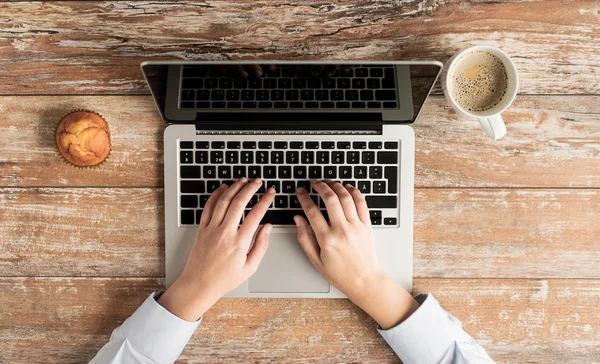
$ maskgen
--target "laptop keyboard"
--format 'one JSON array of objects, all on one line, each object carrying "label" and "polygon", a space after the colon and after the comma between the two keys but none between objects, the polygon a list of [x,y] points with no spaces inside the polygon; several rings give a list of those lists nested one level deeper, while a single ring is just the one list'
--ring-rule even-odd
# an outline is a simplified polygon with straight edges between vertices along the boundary
[{"label": "laptop keyboard", "polygon": [[347,69],[338,69],[331,77],[308,77],[306,69],[292,66],[280,67],[266,71],[262,77],[235,78],[231,73],[225,73],[219,68],[203,66],[184,66],[181,87],[180,107],[188,109],[312,109],[394,109],[398,108],[394,67],[360,65]]},{"label": "laptop keyboard", "polygon": [[304,214],[295,195],[297,187],[304,187],[327,218],[325,206],[315,191],[311,189],[310,180],[331,180],[355,186],[364,194],[369,208],[373,225],[397,225],[397,218],[381,213],[387,209],[397,209],[399,205],[398,181],[399,145],[398,141],[325,141],[321,140],[291,141],[216,141],[179,141],[179,168],[180,224],[185,225],[198,224],[204,207],[211,193],[223,183],[231,185],[237,179],[244,177],[251,179],[262,178],[263,186],[249,203],[245,211],[245,216],[268,187],[274,187],[277,193],[274,201],[261,223],[269,222],[275,225],[294,225],[293,216]]}]

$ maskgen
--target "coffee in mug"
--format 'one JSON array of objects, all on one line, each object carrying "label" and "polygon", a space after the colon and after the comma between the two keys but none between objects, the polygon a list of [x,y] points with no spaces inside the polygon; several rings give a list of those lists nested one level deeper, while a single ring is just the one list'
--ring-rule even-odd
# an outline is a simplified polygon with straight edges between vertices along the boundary
[{"label": "coffee in mug", "polygon": [[501,137],[507,132],[503,121],[499,114],[509,107],[517,93],[518,79],[516,68],[508,56],[497,48],[485,46],[477,46],[464,50],[456,55],[448,62],[442,78],[442,85],[447,99],[455,109],[466,115],[478,118],[483,128],[490,137],[497,139]]}]

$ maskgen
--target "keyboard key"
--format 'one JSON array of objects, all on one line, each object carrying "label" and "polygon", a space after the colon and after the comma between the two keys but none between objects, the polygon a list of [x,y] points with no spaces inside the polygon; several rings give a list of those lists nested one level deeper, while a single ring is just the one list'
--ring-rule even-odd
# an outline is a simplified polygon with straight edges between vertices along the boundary
[{"label": "keyboard key", "polygon": [[322,80],[322,87],[324,88],[331,89],[336,88],[336,80],[332,78],[326,78]]},{"label": "keyboard key", "polygon": [[366,151],[362,152],[362,163],[365,164],[374,164],[375,162],[375,152],[369,151]]},{"label": "keyboard key", "polygon": [[398,149],[398,142],[385,142],[384,146],[386,150],[387,149]]},{"label": "keyboard key", "polygon": [[181,195],[180,202],[182,208],[194,208],[198,207],[198,199],[196,195]]},{"label": "keyboard key", "polygon": [[262,181],[261,186],[258,190],[257,193],[265,193],[265,181]]},{"label": "keyboard key", "polygon": [[251,209],[258,201],[258,196],[254,195],[249,201],[247,205],[246,204],[246,208],[250,208]]},{"label": "keyboard key", "polygon": [[382,143],[380,142],[369,142],[368,146],[370,150],[371,149],[382,149]]},{"label": "keyboard key", "polygon": [[242,107],[242,103],[240,102],[228,102],[227,105],[228,108],[240,108]]},{"label": "keyboard key", "polygon": [[367,177],[367,167],[363,166],[355,166],[354,169],[354,178],[357,179],[366,179]]},{"label": "keyboard key", "polygon": [[280,185],[280,181],[267,181],[266,184],[266,188],[274,188],[277,194],[281,192]]},{"label": "keyboard key", "polygon": [[261,178],[261,167],[259,166],[249,166],[248,169],[248,178],[254,179],[257,178]]},{"label": "keyboard key", "polygon": [[304,104],[305,108],[319,108],[319,103],[317,102],[307,102]]},{"label": "keyboard key", "polygon": [[286,152],[286,163],[289,164],[298,164],[299,162],[299,152],[295,151],[290,151]]},{"label": "keyboard key", "polygon": [[307,178],[307,174],[306,167],[304,166],[296,166],[294,167],[293,168],[293,173],[294,173],[293,177],[297,179],[303,179]]},{"label": "keyboard key", "polygon": [[367,79],[367,87],[370,89],[377,89],[381,87],[380,80],[377,78],[371,78]]},{"label": "keyboard key", "polygon": [[231,167],[229,166],[218,166],[218,178],[222,179],[231,178]]},{"label": "keyboard key", "polygon": [[309,79],[308,80],[308,88],[316,89],[321,87],[321,79],[319,78],[311,78]]},{"label": "keyboard key", "polygon": [[338,100],[344,100],[344,92],[341,90],[332,90],[330,93],[331,100],[337,101]]},{"label": "keyboard key", "polygon": [[316,100],[322,101],[325,100],[329,100],[329,91],[327,90],[316,90],[315,94]]},{"label": "keyboard key", "polygon": [[202,195],[199,197],[200,203],[200,208],[204,208],[207,202],[210,197],[210,195]]},{"label": "keyboard key", "polygon": [[336,107],[339,108],[350,108],[350,103],[348,102],[336,102]]},{"label": "keyboard key", "polygon": [[271,154],[271,163],[276,164],[283,164],[284,162],[284,152],[282,151],[272,151]]},{"label": "keyboard key", "polygon": [[274,148],[277,149],[288,149],[288,143],[284,141],[285,142],[274,142]]},{"label": "keyboard key", "polygon": [[295,193],[296,189],[296,186],[294,181],[282,181],[282,193],[286,193],[291,194]]},{"label": "keyboard key", "polygon": [[380,210],[370,210],[369,213],[370,217],[381,218],[382,216],[382,211]]},{"label": "keyboard key", "polygon": [[225,153],[225,157],[226,163],[231,164],[237,164],[239,160],[239,153],[236,151],[228,151]]},{"label": "keyboard key", "polygon": [[267,78],[269,79],[264,79],[263,83],[263,87],[269,89],[273,89],[277,88],[277,80],[273,78]]},{"label": "keyboard key", "polygon": [[283,179],[285,179],[292,178],[291,173],[291,167],[289,166],[280,166],[278,169],[278,178]]},{"label": "keyboard key", "polygon": [[380,164],[397,164],[398,162],[398,153],[394,151],[395,152],[385,152],[381,151],[377,153],[377,163]]},{"label": "keyboard key", "polygon": [[295,225],[293,218],[294,216],[298,215],[302,216],[306,218],[303,210],[301,210],[299,205],[292,207],[297,209],[295,210],[268,210],[265,214],[263,218],[260,223],[263,224],[270,223],[274,225]]},{"label": "keyboard key", "polygon": [[219,164],[224,162],[223,152],[221,151],[211,151],[210,154],[210,160],[212,164]]},{"label": "keyboard key", "polygon": [[269,91],[267,90],[260,90],[256,91],[256,100],[261,101],[266,101],[270,100]]},{"label": "keyboard key", "polygon": [[366,87],[366,84],[364,79],[360,78],[356,78],[352,80],[352,87],[356,89],[361,89]]},{"label": "keyboard key", "polygon": [[183,76],[186,77],[206,77],[207,75],[207,70],[206,68],[192,67],[185,67],[184,69]]},{"label": "keyboard key", "polygon": [[196,166],[181,166],[180,169],[180,178],[200,178],[200,167]]},{"label": "keyboard key", "polygon": [[365,108],[366,106],[367,105],[363,102],[352,102],[352,107],[355,108]]},{"label": "keyboard key", "polygon": [[323,165],[328,164],[329,164],[329,152],[326,152],[320,151],[316,153],[316,163]]},{"label": "keyboard key", "polygon": [[216,167],[214,166],[204,166],[203,168],[203,172],[204,178],[217,178],[216,173]]},{"label": "keyboard key", "polygon": [[397,219],[395,218],[385,218],[384,221],[384,225],[396,225],[397,223]]},{"label": "keyboard key", "polygon": [[193,151],[180,151],[180,163],[183,164],[192,164],[193,162]]},{"label": "keyboard key", "polygon": [[301,100],[308,101],[310,101],[314,100],[314,91],[312,90],[303,90],[300,92],[300,96]]},{"label": "keyboard key", "polygon": [[194,147],[194,143],[191,141],[180,141],[180,149],[193,149]]},{"label": "keyboard key", "polygon": [[370,209],[377,208],[397,208],[397,196],[383,196],[369,195],[365,197],[367,204]]},{"label": "keyboard key", "polygon": [[397,108],[397,103],[395,102],[383,102],[383,108]]},{"label": "keyboard key", "polygon": [[211,148],[214,149],[225,149],[225,142],[215,141],[214,140],[211,144]]},{"label": "keyboard key", "polygon": [[362,194],[367,194],[371,193],[371,185],[370,181],[358,181],[358,188]]},{"label": "keyboard key", "polygon": [[381,179],[382,177],[382,167],[378,166],[373,166],[369,167],[369,178],[374,179]]},{"label": "keyboard key", "polygon": [[318,149],[319,147],[319,142],[307,142],[305,143],[306,149]]},{"label": "keyboard key", "polygon": [[233,82],[234,87],[237,89],[243,89],[247,87],[247,79],[237,78],[235,78]]},{"label": "keyboard key", "polygon": [[303,149],[303,142],[299,141],[301,142],[293,141],[295,142],[290,142],[290,148],[293,149]]},{"label": "keyboard key", "polygon": [[350,79],[348,78],[339,78],[337,81],[337,87],[340,88],[345,89],[350,88]]},{"label": "keyboard key", "polygon": [[375,96],[376,100],[383,100],[383,101],[387,100],[391,100],[392,101],[396,100],[396,94],[395,90],[376,90],[375,92]]},{"label": "keyboard key", "polygon": [[353,142],[352,147],[355,149],[366,149],[367,147],[367,146],[366,142]]},{"label": "keyboard key", "polygon": [[301,152],[301,163],[306,164],[313,164],[314,162],[314,152],[312,151],[305,151]]},{"label": "keyboard key", "polygon": [[210,89],[214,89],[218,87],[218,79],[212,78],[207,78],[205,81],[205,88]]},{"label": "keyboard key", "polygon": [[307,83],[306,79],[302,78],[295,78],[293,81],[293,87],[296,89],[300,89],[305,88],[307,87]]},{"label": "keyboard key", "polygon": [[289,197],[290,201],[290,208],[301,208],[301,205],[296,195],[292,195]]},{"label": "keyboard key", "polygon": [[322,107],[320,108],[333,108],[335,107],[335,103],[333,102],[321,102],[320,106]]},{"label": "keyboard key", "polygon": [[193,102],[182,102],[181,105],[182,108],[193,108],[195,107],[195,103]]},{"label": "keyboard key", "polygon": [[342,183],[345,187],[348,184],[354,187],[356,187],[356,181],[350,180],[345,180],[347,181],[343,181]]},{"label": "keyboard key", "polygon": [[359,95],[357,90],[346,90],[345,93],[345,99],[349,101],[354,101],[359,99]]},{"label": "keyboard key", "polygon": [[368,102],[367,105],[368,108],[381,108],[381,103],[379,102]]},{"label": "keyboard key", "polygon": [[367,101],[374,100],[374,95],[372,90],[361,90],[360,93],[360,99],[363,100]]},{"label": "keyboard key", "polygon": [[335,142],[328,142],[324,141],[322,142],[321,143],[321,148],[324,149],[335,149]]},{"label": "keyboard key", "polygon": [[263,164],[268,164],[269,162],[269,153],[265,151],[257,151],[256,154],[256,163]]},{"label": "keyboard key", "polygon": [[282,195],[277,195],[275,198],[274,202],[274,206],[277,208],[287,208],[288,206],[288,196]]},{"label": "keyboard key", "polygon": [[184,100],[195,100],[195,91],[193,90],[183,90],[181,95],[181,99]]},{"label": "keyboard key", "polygon": [[373,193],[377,194],[381,194],[386,193],[386,182],[384,181],[373,181]]},{"label": "keyboard key", "polygon": [[351,146],[350,142],[337,142],[337,148],[340,149],[350,149],[351,147]]},{"label": "keyboard key", "polygon": [[339,169],[339,178],[344,179],[352,178],[352,167],[350,166],[340,166]]},{"label": "keyboard key", "polygon": [[288,108],[288,103],[286,102],[275,102],[274,105],[275,108]]},{"label": "keyboard key", "polygon": [[331,162],[334,164],[344,164],[344,160],[345,160],[344,156],[344,152],[338,151],[334,151],[333,153],[332,151]]},{"label": "keyboard key", "polygon": [[211,181],[207,181],[207,193],[211,193],[213,192],[220,187],[220,185],[219,181],[215,180],[209,180]]},{"label": "keyboard key", "polygon": [[180,192],[183,193],[204,193],[205,191],[205,185],[204,181],[180,181]]},{"label": "keyboard key", "polygon": [[360,162],[360,152],[356,151],[348,151],[347,154],[347,163],[352,164],[359,164]]},{"label": "keyboard key", "polygon": [[227,149],[240,149],[241,147],[241,143],[239,142],[234,141],[231,141],[227,142]]},{"label": "keyboard key", "polygon": [[310,166],[308,172],[309,173],[308,178],[313,179],[322,179],[321,166]]},{"label": "keyboard key", "polygon": [[[271,93],[271,100],[278,101],[284,100],[285,94],[286,93],[282,90],[272,90]],[[266,98],[265,100],[267,100]]]},{"label": "keyboard key", "polygon": [[272,108],[272,102],[259,102],[258,105],[259,108]]},{"label": "keyboard key", "polygon": [[292,84],[292,80],[289,78],[281,78],[280,80],[279,78],[278,84],[279,88],[283,89],[287,89],[291,88]]},{"label": "keyboard key", "polygon": [[195,219],[194,210],[181,210],[181,224],[184,225],[193,225],[195,221]]},{"label": "keyboard key", "polygon": [[243,105],[244,108],[257,108],[257,103],[255,102],[244,102]]},{"label": "keyboard key", "polygon": [[209,143],[205,141],[197,141],[196,144],[196,149],[208,149],[209,147]]},{"label": "keyboard key", "polygon": [[226,180],[222,181],[222,184],[225,184],[229,186],[231,186],[236,182],[233,180]]},{"label": "keyboard key", "polygon": [[302,108],[304,107],[304,103],[300,102],[290,102],[289,105],[290,108]]},{"label": "keyboard key", "polygon": [[337,167],[335,166],[323,166],[323,178],[324,178],[329,180],[337,178]]},{"label": "keyboard key", "polygon": [[370,71],[370,76],[373,77],[383,77],[383,69],[379,68],[371,68]]},{"label": "keyboard key", "polygon": [[285,92],[285,96],[286,100],[290,101],[294,101],[299,100],[299,91],[297,90],[288,90]]},{"label": "keyboard key", "polygon": [[263,141],[258,143],[258,148],[261,149],[272,149],[272,142],[268,141]]},{"label": "keyboard key", "polygon": [[225,99],[225,91],[223,90],[213,90],[211,93],[211,99],[214,100],[220,101]]},{"label": "keyboard key", "polygon": [[256,142],[254,142],[244,141],[242,145],[244,149],[256,149]]},{"label": "keyboard key", "polygon": [[385,167],[385,179],[387,179],[388,185],[388,193],[397,193],[398,173],[398,167]]},{"label": "keyboard key", "polygon": [[264,166],[263,169],[263,178],[276,178],[277,172],[276,167],[274,166]]},{"label": "keyboard key", "polygon": [[201,220],[201,217],[203,210],[196,210],[196,224],[199,225]]},{"label": "keyboard key", "polygon": [[381,218],[377,218],[371,217],[371,224],[374,225],[381,225]]},{"label": "keyboard key", "polygon": [[211,104],[213,108],[224,108],[226,107],[226,103],[224,102],[212,102],[212,104]]},{"label": "keyboard key", "polygon": [[262,79],[258,78],[252,78],[248,79],[248,87],[254,89],[261,89],[262,87]]},{"label": "keyboard key", "polygon": [[254,162],[254,153],[251,151],[242,151],[241,154],[241,163],[246,164],[253,164]]},{"label": "keyboard key", "polygon": [[355,68],[355,77],[367,77],[369,76],[367,68]]},{"label": "keyboard key", "polygon": [[243,90],[241,93],[241,99],[244,100],[254,100],[255,98],[255,94],[253,90]]},{"label": "keyboard key", "polygon": [[302,181],[297,181],[297,188],[302,188],[308,192],[310,192],[311,188],[311,184],[310,181],[304,180]]},{"label": "keyboard key", "polygon": [[234,178],[238,179],[246,176],[246,167],[244,166],[233,166],[233,178]]}]

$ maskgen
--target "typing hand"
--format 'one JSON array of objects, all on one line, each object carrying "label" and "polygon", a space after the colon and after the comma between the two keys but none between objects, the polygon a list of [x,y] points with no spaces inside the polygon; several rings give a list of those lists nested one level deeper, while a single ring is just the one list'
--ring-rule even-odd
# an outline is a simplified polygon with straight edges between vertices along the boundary
[{"label": "typing hand", "polygon": [[298,230],[298,239],[312,264],[328,281],[371,316],[385,329],[395,326],[409,316],[419,306],[409,293],[391,279],[387,275],[377,264],[369,213],[365,199],[359,190],[350,185],[345,187],[338,183],[313,182],[313,187],[325,203],[330,220],[329,225],[317,207],[304,189],[298,189],[297,195],[311,226],[300,216],[294,217]]},{"label": "typing hand", "polygon": [[250,248],[253,236],[260,222],[275,196],[275,191],[270,187],[239,226],[240,220],[248,203],[262,185],[262,181],[258,180],[249,181],[243,177],[230,187],[224,184],[212,194],[206,204],[189,258],[182,274],[161,297],[158,302],[169,311],[183,319],[190,321],[198,320],[217,300],[246,280],[255,272],[267,249],[269,235],[272,229],[272,224],[264,224],[256,235],[254,246]]}]

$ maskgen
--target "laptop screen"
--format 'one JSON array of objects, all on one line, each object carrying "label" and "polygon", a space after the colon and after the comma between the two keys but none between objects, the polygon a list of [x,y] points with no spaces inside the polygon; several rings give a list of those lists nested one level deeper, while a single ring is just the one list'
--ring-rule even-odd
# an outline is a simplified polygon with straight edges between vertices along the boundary
[{"label": "laptop screen", "polygon": [[222,121],[266,121],[270,120],[311,121],[377,121],[387,123],[411,123],[415,121],[441,70],[441,62],[363,62],[359,63],[341,62],[277,62],[147,62],[141,66],[163,120],[168,123],[196,123]]}]

